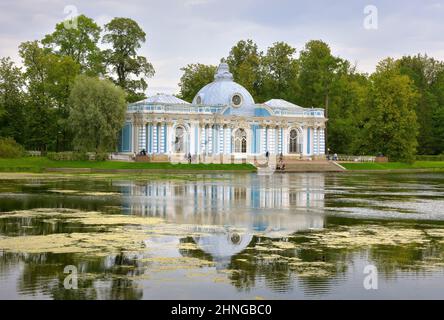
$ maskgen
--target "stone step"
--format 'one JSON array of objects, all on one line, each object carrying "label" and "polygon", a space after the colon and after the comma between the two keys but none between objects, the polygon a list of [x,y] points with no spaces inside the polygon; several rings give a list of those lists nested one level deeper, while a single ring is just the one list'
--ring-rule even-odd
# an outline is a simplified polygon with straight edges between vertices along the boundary
[{"label": "stone step", "polygon": [[285,170],[282,172],[340,172],[345,170],[333,162],[327,161],[299,161],[295,162],[285,163]]}]

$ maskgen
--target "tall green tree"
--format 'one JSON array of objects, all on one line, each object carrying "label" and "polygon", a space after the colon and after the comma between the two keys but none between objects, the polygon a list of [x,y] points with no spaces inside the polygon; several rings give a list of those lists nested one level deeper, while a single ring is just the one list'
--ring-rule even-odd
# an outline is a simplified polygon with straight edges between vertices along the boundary
[{"label": "tall green tree", "polygon": [[367,100],[369,88],[369,82],[367,74],[358,73],[354,67],[350,67],[346,72],[336,75],[336,80],[332,85],[329,93],[328,132],[328,146],[333,153],[352,154],[362,154],[362,150],[360,150],[360,132],[363,128],[367,114]]},{"label": "tall green tree", "polygon": [[129,102],[132,102],[143,99],[145,96],[144,92],[147,88],[147,79],[153,76],[155,72],[151,63],[149,63],[146,57],[137,55],[137,50],[140,49],[142,44],[146,42],[146,34],[134,20],[127,18],[115,18],[105,26],[105,34],[103,37],[103,43],[108,44],[113,48],[104,51],[105,60],[107,65],[111,68],[112,73],[116,74],[116,78],[112,78],[115,83],[125,90],[128,94],[127,98]]},{"label": "tall green tree", "polygon": [[261,60],[261,70],[259,96],[261,101],[265,101],[274,98],[279,98],[287,100],[291,102],[295,102],[299,90],[297,81],[298,69],[298,62],[295,57],[296,49],[283,42],[278,42],[271,45]]},{"label": "tall green tree", "polygon": [[230,68],[230,70],[233,75],[235,81],[241,84],[252,94],[255,99],[259,98],[260,82],[261,77],[260,73],[262,54],[262,52],[259,52],[257,44],[250,40],[242,40],[232,47],[226,61]]},{"label": "tall green tree", "polygon": [[312,40],[307,43],[302,51],[301,51],[299,59],[299,70],[298,83],[301,90],[300,93],[300,103],[305,106],[324,107],[328,107],[328,100],[332,86],[341,67],[344,72],[349,68],[346,62],[337,58],[332,55],[330,47],[325,42],[318,40]]},{"label": "tall green tree", "polygon": [[[25,144],[28,148],[40,150],[58,150],[61,144],[68,144],[70,139],[66,127],[66,121],[68,113],[67,106],[68,99],[73,81],[79,72],[79,65],[68,56],[61,56],[50,53],[40,46],[36,40],[32,42],[25,42],[20,45],[20,55],[23,59],[23,63],[26,69],[25,76],[28,96],[25,113],[26,119],[26,140]],[[69,149],[69,144],[64,147]]]},{"label": "tall green tree", "polygon": [[335,145],[330,146],[330,131],[335,132],[336,126],[339,122],[337,119],[331,118],[331,112],[330,114],[333,87],[341,76],[349,70],[349,63],[332,55],[330,47],[324,42],[320,40],[312,40],[307,43],[301,53],[299,59],[299,66],[298,85],[300,89],[299,100],[300,104],[306,107],[312,107],[325,108],[325,115],[331,120],[327,123],[326,138],[326,146],[334,152],[338,152],[342,150],[335,150]]},{"label": "tall green tree", "polygon": [[89,18],[84,15],[76,16],[76,25],[67,25],[63,22],[57,24],[53,33],[46,35],[42,41],[42,43],[45,47],[50,48],[53,52],[57,54],[71,57],[81,67],[80,71],[89,75],[98,75],[103,74],[105,70],[104,66],[103,55],[98,46],[98,43],[100,39],[101,28],[95,23],[93,19]]},{"label": "tall green tree", "polygon": [[444,91],[444,70],[441,70],[436,77],[436,81],[432,85],[431,91],[436,99],[436,106],[433,112],[431,122],[431,132],[433,139],[432,138],[433,154],[444,154]]},{"label": "tall green tree", "polygon": [[368,112],[369,116],[363,131],[362,146],[368,152],[374,154],[380,153],[389,156],[390,160],[410,161],[414,161],[416,155],[418,128],[415,109],[416,104],[419,96],[413,82],[408,76],[400,74],[399,69],[396,63],[393,59],[387,59],[380,62],[377,67],[376,72],[370,77],[371,83],[369,95],[369,108]]},{"label": "tall green tree", "polygon": [[434,154],[439,152],[439,145],[437,145],[433,131],[434,125],[433,121],[439,106],[437,95],[440,94],[433,89],[440,85],[436,82],[440,81],[439,75],[444,71],[444,63],[436,60],[425,55],[417,55],[415,56],[406,56],[400,59],[398,62],[401,73],[409,76],[413,81],[420,95],[416,105],[416,110],[419,127],[419,134],[418,139],[419,143],[418,150],[418,154]]},{"label": "tall green tree", "polygon": [[116,150],[118,133],[122,129],[124,122],[126,109],[125,92],[108,80],[102,80],[81,75],[76,80],[72,88],[69,99],[70,107],[69,124],[70,128],[74,133],[74,149],[82,151],[87,151],[104,152]]},{"label": "tall green tree", "polygon": [[24,117],[25,91],[24,93],[24,77],[21,69],[14,64],[9,57],[0,59],[0,136],[7,137],[11,137],[21,144],[23,143],[25,122]]},{"label": "tall green tree", "polygon": [[214,76],[216,71],[216,66],[200,64],[189,64],[180,70],[184,71],[179,84],[180,90],[179,97],[184,100],[190,102],[192,101],[200,89],[206,85],[214,80]]}]

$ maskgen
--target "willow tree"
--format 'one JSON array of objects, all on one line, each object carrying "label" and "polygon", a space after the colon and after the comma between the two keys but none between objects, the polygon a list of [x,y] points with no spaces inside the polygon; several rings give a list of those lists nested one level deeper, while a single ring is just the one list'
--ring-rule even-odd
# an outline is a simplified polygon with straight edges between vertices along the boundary
[{"label": "willow tree", "polygon": [[124,91],[108,80],[102,80],[95,78],[84,76],[79,76],[74,83],[69,99],[70,108],[69,125],[74,134],[74,146],[75,150],[101,152],[114,151],[117,145],[118,132],[122,129],[125,117],[126,106],[125,95]]}]

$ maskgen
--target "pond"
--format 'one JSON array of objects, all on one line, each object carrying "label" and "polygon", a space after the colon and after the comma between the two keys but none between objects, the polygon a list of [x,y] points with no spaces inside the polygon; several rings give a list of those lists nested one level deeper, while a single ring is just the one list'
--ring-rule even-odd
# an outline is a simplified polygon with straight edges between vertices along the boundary
[{"label": "pond", "polygon": [[0,177],[0,299],[424,299],[442,299],[444,295],[444,173],[401,174],[389,173],[276,174],[268,176],[244,174],[147,175],[143,176],[22,174],[2,173]]}]

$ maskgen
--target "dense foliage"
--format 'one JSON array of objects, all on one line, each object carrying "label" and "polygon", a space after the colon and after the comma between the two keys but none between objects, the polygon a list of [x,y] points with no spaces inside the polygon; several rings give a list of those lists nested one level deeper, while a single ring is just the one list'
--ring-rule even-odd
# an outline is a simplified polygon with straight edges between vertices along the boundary
[{"label": "dense foliage", "polygon": [[18,158],[24,156],[25,152],[24,148],[15,141],[14,139],[10,138],[4,138],[0,137],[0,158]]},{"label": "dense foliage", "polygon": [[85,76],[79,76],[74,83],[69,99],[70,110],[69,119],[69,127],[74,134],[73,143],[75,150],[82,151],[86,151],[107,152],[116,150],[117,144],[117,136],[124,123],[126,108],[125,94],[123,90],[115,85],[110,80],[102,80]]},{"label": "dense foliage", "polygon": [[[246,87],[259,104],[273,98],[281,98],[302,106],[325,108],[328,119],[326,140],[329,151],[344,154],[386,154],[393,160],[412,161],[416,155],[438,155],[444,153],[444,63],[426,55],[406,56],[398,60],[388,59],[382,61],[372,75],[359,72],[350,62],[333,54],[328,44],[319,40],[311,40],[300,51],[285,42],[275,43],[262,52],[253,40],[242,40],[234,45],[223,60],[229,64],[234,80]],[[138,55],[138,51],[146,41],[146,34],[135,21],[127,18],[114,18],[104,26],[100,26],[92,19],[82,15],[77,18],[77,28],[67,28],[63,22],[56,25],[55,30],[40,41],[29,41],[21,44],[19,50],[23,68],[18,67],[10,58],[0,58],[0,137],[10,137],[29,150],[56,151],[82,150],[95,152],[112,150],[116,144],[117,134],[122,125],[122,93],[128,103],[144,98],[148,79],[154,75],[154,68],[146,57]],[[194,63],[182,68],[179,97],[191,102],[200,88],[213,80],[216,66]],[[104,44],[107,48],[103,51],[99,44]],[[124,90],[119,92],[112,83]]]},{"label": "dense foliage", "polygon": [[[316,107],[325,108],[328,119],[326,140],[329,151],[344,154],[386,154],[393,160],[412,161],[416,154],[443,154],[444,148],[444,63],[423,55],[406,56],[398,60],[388,59],[381,61],[373,74],[360,73],[349,61],[333,55],[328,45],[320,40],[309,41],[297,55],[296,49],[285,43],[279,42],[274,44],[263,53],[252,40],[242,40],[232,47],[227,57],[222,59],[228,63],[235,80],[247,88],[252,94],[256,102],[261,103],[273,98],[281,98],[305,107]],[[199,64],[191,64],[182,69],[184,73],[179,84],[181,89],[180,98],[190,101],[201,87],[212,80],[211,71],[216,67]]]},{"label": "dense foliage", "polygon": [[[95,151],[96,145],[78,146],[78,130],[73,127],[70,116],[73,112],[69,100],[75,84],[80,87],[79,81],[90,83],[89,77],[97,77],[109,79],[124,90],[127,101],[143,99],[147,86],[146,79],[154,74],[154,69],[145,56],[137,56],[137,51],[145,41],[145,34],[134,20],[123,18],[115,18],[102,28],[92,19],[81,14],[77,19],[76,27],[66,27],[64,22],[58,23],[53,32],[43,37],[42,41],[30,41],[22,43],[19,48],[19,53],[22,60],[23,68],[19,68],[10,58],[1,58],[0,63],[0,136],[12,138],[29,150],[52,151],[60,152],[80,148],[94,148],[87,151]],[[118,135],[109,138],[109,132],[115,133],[121,129],[122,122],[112,122],[116,127],[111,131],[97,132],[96,138],[104,141],[112,138],[114,145]],[[119,91],[118,98],[109,107],[119,104],[119,108],[107,110],[111,117],[117,116],[121,119],[121,95]],[[109,101],[116,96],[103,97],[102,93],[95,91],[96,96],[89,99]],[[111,48],[103,50],[98,46],[102,42]],[[109,88],[111,84],[107,82],[106,87]],[[101,39],[101,31],[105,33]],[[100,142],[100,148],[104,147]]]}]

